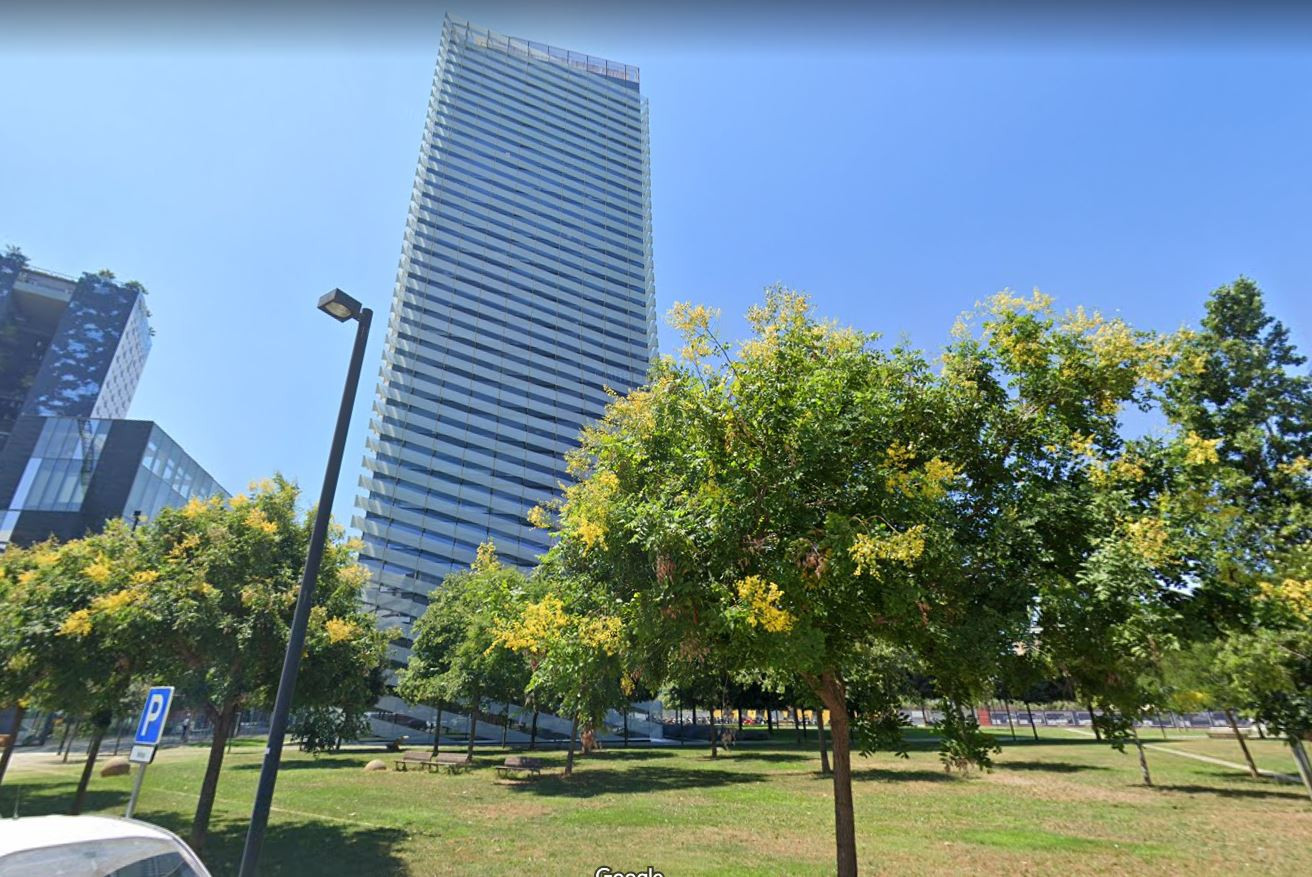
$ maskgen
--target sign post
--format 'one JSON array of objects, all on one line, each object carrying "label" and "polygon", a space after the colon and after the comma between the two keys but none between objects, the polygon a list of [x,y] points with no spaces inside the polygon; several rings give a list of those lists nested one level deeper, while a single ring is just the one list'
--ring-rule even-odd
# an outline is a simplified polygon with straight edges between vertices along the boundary
[{"label": "sign post", "polygon": [[132,818],[147,765],[152,762],[157,748],[162,738],[174,690],[172,686],[158,686],[151,688],[137,726],[129,758],[129,762],[139,764],[138,770],[125,814],[127,818]]}]

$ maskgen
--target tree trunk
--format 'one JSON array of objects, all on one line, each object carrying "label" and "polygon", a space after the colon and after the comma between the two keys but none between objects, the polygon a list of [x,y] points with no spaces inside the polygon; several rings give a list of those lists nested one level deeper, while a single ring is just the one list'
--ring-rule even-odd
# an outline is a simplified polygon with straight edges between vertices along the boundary
[{"label": "tree trunk", "polygon": [[695,703],[691,708],[691,722],[695,729],[697,722],[697,715]]},{"label": "tree trunk", "polygon": [[718,758],[719,730],[714,718],[714,712],[712,711],[710,727],[711,749],[711,758]]},{"label": "tree trunk", "polygon": [[529,746],[529,749],[532,750],[536,748],[536,740],[538,725],[538,720],[539,712],[535,709],[533,713],[531,728],[531,738]]},{"label": "tree trunk", "polygon": [[501,746],[505,749],[507,743],[509,719],[509,704],[507,701],[504,705],[503,714],[503,723],[501,739]]},{"label": "tree trunk", "polygon": [[829,775],[832,773],[827,745],[824,725],[823,712],[823,704],[817,711],[817,727],[819,744],[821,771],[822,775]]},{"label": "tree trunk", "polygon": [[474,744],[478,720],[477,716],[481,700],[477,695],[472,701],[469,717],[467,748],[467,757],[472,760],[474,749]]},{"label": "tree trunk", "polygon": [[1241,732],[1237,724],[1233,709],[1227,708],[1224,712],[1233,733],[1242,750],[1252,778],[1259,779],[1260,775],[1257,767],[1247,745],[1245,737]]},{"label": "tree trunk", "polygon": [[440,738],[442,727],[443,700],[439,699],[436,706],[436,716],[434,738],[432,751],[432,755],[435,757],[439,754]]},{"label": "tree trunk", "polygon": [[1144,783],[1148,786],[1153,786],[1152,781],[1146,757],[1144,746],[1135,729],[1131,728],[1131,730],[1137,750],[1140,769]]},{"label": "tree trunk", "polygon": [[628,748],[629,744],[629,705],[626,703],[623,718],[623,744],[624,748]]},{"label": "tree trunk", "polygon": [[851,773],[850,730],[845,690],[841,680],[831,673],[823,673],[819,680],[819,694],[823,704],[830,710],[833,747],[833,775],[837,877],[854,877],[858,874]]},{"label": "tree trunk", "polygon": [[118,756],[122,739],[125,729],[125,721],[120,717],[116,727],[116,737],[114,747],[113,756]]},{"label": "tree trunk", "polygon": [[799,747],[803,746],[802,727],[800,713],[797,707],[793,707],[792,710],[795,730],[796,742]]},{"label": "tree trunk", "polygon": [[1013,718],[1009,702],[1008,700],[1004,699],[1003,701],[1007,716],[1011,735],[1014,742],[1017,738]]},{"label": "tree trunk", "polygon": [[206,709],[213,726],[213,733],[207,765],[200,792],[189,839],[190,847],[199,853],[204,846],[226,747],[234,723],[239,704],[225,704],[219,711],[208,705]]},{"label": "tree trunk", "polygon": [[766,713],[767,719],[767,726],[768,732],[773,740],[774,724],[774,713],[773,709],[767,709]]},{"label": "tree trunk", "polygon": [[578,729],[578,715],[576,711],[572,718],[571,729],[564,775],[568,776],[572,775],[574,761],[575,745]]},{"label": "tree trunk", "polygon": [[23,705],[15,705],[14,722],[8,739],[0,756],[0,784],[2,782],[13,751],[21,731],[21,726],[25,711]]},{"label": "tree trunk", "polygon": [[112,721],[112,714],[103,714],[94,723],[84,766],[75,795],[70,814],[75,816],[81,813],[85,800],[87,790],[101,745]]},{"label": "tree trunk", "polygon": [[1312,797],[1312,764],[1309,764],[1309,760],[1301,740],[1295,735],[1290,735],[1288,739],[1301,778],[1311,799]]},{"label": "tree trunk", "polygon": [[743,721],[743,712],[741,707],[737,707],[737,719],[738,731],[741,735],[743,728],[744,719]]},{"label": "tree trunk", "polygon": [[1029,722],[1031,726],[1034,739],[1037,741],[1039,738],[1031,707],[1028,701],[1024,701],[1026,708]]},{"label": "tree trunk", "polygon": [[78,721],[66,722],[63,735],[56,754],[62,754],[63,758],[63,764],[67,762],[71,748],[75,738],[75,734],[78,723]]},{"label": "tree trunk", "polygon": [[1100,728],[1097,724],[1092,703],[1086,703],[1086,707],[1090,714],[1091,720],[1091,726],[1097,741],[1101,741],[1102,739]]}]

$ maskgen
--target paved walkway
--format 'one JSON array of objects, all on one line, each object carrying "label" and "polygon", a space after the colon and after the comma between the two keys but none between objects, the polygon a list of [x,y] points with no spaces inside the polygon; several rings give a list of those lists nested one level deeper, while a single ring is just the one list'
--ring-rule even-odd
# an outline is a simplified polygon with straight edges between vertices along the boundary
[{"label": "paved walkway", "polygon": [[[1246,765],[1195,753],[1185,752],[1155,743],[1145,743],[1144,748],[1219,766],[1230,768],[1247,773],[1249,769]],[[1300,784],[1301,780],[1294,776],[1259,768],[1258,774],[1284,783]],[[1064,729],[1070,732],[1088,737],[1097,736],[1091,732],[1070,728]]]}]

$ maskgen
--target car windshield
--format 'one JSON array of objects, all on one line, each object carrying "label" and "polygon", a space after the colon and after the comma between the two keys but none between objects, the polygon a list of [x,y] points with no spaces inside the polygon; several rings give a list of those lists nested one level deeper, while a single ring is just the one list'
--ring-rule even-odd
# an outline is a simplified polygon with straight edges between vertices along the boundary
[{"label": "car windshield", "polygon": [[0,859],[0,871],[7,877],[198,877],[173,843],[164,838],[135,837],[91,841],[53,846],[18,852]]}]

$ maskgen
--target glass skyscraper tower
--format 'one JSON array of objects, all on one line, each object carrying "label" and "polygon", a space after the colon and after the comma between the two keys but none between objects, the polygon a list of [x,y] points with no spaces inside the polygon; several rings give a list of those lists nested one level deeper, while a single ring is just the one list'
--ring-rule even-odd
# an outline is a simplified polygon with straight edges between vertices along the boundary
[{"label": "glass skyscraper tower", "polygon": [[503,561],[529,568],[548,547],[546,536],[526,523],[527,510],[556,494],[567,477],[563,459],[584,424],[600,416],[608,400],[607,388],[623,393],[643,382],[656,345],[650,211],[648,117],[637,68],[532,42],[502,36],[447,17],[404,240],[355,519],[364,543],[360,559],[373,573],[365,598],[383,627],[401,626],[398,660],[410,644],[410,627],[446,574],[469,567],[479,543],[492,538]]}]

